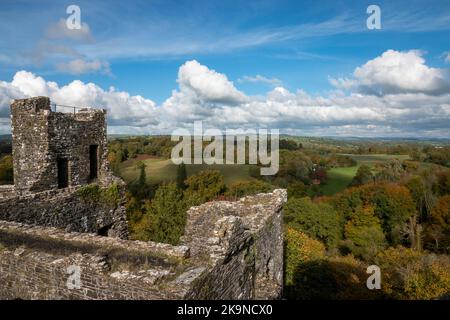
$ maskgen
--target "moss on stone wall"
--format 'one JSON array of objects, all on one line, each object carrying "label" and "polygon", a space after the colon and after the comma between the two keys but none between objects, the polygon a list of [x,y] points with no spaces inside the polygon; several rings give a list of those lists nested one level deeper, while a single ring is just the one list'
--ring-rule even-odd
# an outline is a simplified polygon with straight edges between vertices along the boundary
[{"label": "moss on stone wall", "polygon": [[112,183],[109,187],[105,188],[101,188],[98,184],[91,184],[84,186],[80,187],[76,192],[77,196],[78,196],[85,201],[97,204],[105,203],[106,204],[112,204],[116,206],[118,205],[121,197],[119,187],[116,183]]}]

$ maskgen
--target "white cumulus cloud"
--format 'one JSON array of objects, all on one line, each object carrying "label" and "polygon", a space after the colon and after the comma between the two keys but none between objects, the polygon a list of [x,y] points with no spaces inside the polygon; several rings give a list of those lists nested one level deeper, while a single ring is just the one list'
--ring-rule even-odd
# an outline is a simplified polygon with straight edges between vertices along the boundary
[{"label": "white cumulus cloud", "polygon": [[[41,95],[49,96],[53,102],[68,105],[102,107],[108,110],[109,133],[138,133],[169,134],[176,128],[192,126],[194,120],[203,120],[205,127],[232,128],[279,128],[281,132],[301,134],[378,136],[423,136],[450,137],[450,93],[446,92],[432,78],[446,71],[427,67],[418,52],[405,53],[417,73],[414,77],[419,83],[411,83],[410,80],[393,77],[403,67],[403,63],[390,56],[405,57],[403,53],[388,50],[388,52],[356,69],[347,91],[337,90],[325,95],[312,95],[302,90],[290,91],[282,86],[277,86],[262,96],[249,96],[238,90],[225,74],[214,71],[194,60],[185,62],[178,70],[178,87],[159,107],[150,99],[140,96],[133,96],[126,92],[110,88],[106,90],[93,83],[87,83],[77,80],[62,86],[26,71],[18,71],[11,82],[0,81],[0,122],[4,123],[9,116],[10,99]],[[382,73],[389,72],[393,78],[387,79]],[[384,94],[373,94],[382,87]],[[390,60],[392,68],[385,67]],[[443,93],[437,94],[439,86]],[[0,130],[5,130],[2,124]]]},{"label": "white cumulus cloud", "polygon": [[399,93],[416,93],[439,94],[450,93],[450,73],[448,69],[433,68],[426,65],[423,56],[423,52],[416,50],[412,50],[403,52],[392,50],[388,50],[380,56],[355,69],[352,78],[331,79],[331,83],[340,88],[354,90],[364,93],[381,95]]},{"label": "white cumulus cloud", "polygon": [[141,96],[131,96],[128,92],[118,91],[113,88],[105,90],[93,83],[83,83],[82,81],[76,80],[66,85],[61,87],[55,82],[46,81],[42,78],[30,72],[24,71],[18,71],[11,82],[0,82],[0,116],[4,116],[9,113],[9,105],[12,99],[23,98],[35,96],[48,96],[55,103],[59,104],[86,107],[95,107],[107,109],[108,119],[110,125],[144,126],[155,124],[155,116],[157,109],[154,102]]},{"label": "white cumulus cloud", "polygon": [[208,102],[225,103],[230,103],[230,104],[242,102],[246,100],[246,96],[241,92],[237,90],[232,82],[228,80],[227,76],[210,69],[194,60],[190,60],[181,66],[178,73],[178,82],[180,87],[180,91],[182,94],[191,95],[195,98]]}]

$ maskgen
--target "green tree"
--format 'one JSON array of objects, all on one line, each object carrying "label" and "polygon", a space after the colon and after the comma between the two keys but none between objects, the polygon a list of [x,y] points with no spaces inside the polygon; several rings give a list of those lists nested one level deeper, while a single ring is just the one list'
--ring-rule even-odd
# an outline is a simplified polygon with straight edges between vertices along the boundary
[{"label": "green tree", "polygon": [[300,198],[308,196],[308,189],[304,183],[300,181],[296,182],[289,184],[287,190],[289,199],[294,197],[297,198]]},{"label": "green tree", "polygon": [[323,241],[328,248],[336,247],[339,240],[341,239],[343,230],[343,220],[341,215],[330,205],[326,203],[313,203],[310,198],[290,198],[284,207],[284,218],[287,225],[297,230],[305,233],[312,238]]},{"label": "green tree", "polygon": [[139,185],[144,186],[146,183],[146,166],[144,162],[140,161],[139,161],[137,165],[138,171],[139,169],[139,174],[138,183]]},{"label": "green tree", "polygon": [[265,192],[269,192],[273,190],[273,186],[266,182],[259,180],[253,180],[251,181],[239,181],[232,183],[226,192],[226,195],[237,198],[240,198],[248,195],[252,195]]},{"label": "green tree", "polygon": [[[356,259],[352,255],[331,257],[321,257],[316,254],[312,259],[302,253],[309,247],[312,247],[306,253],[310,252],[316,245],[311,243],[312,239],[304,240],[300,238],[298,246],[301,248],[299,254],[299,263],[293,266],[292,277],[287,275],[287,281],[284,291],[286,298],[291,299],[330,299],[335,300],[340,299],[344,300],[353,299],[374,299],[383,297],[378,290],[367,290],[366,283],[367,275],[365,272],[367,265]],[[293,259],[296,249],[291,248],[292,256],[291,261],[296,261]],[[304,255],[307,259],[301,259]],[[288,259],[287,264],[291,263]],[[286,251],[290,251],[287,247]]]},{"label": "green tree", "polygon": [[152,198],[153,194],[153,189],[151,185],[152,184],[147,183],[146,172],[146,166],[144,162],[140,161],[136,164],[136,167],[139,171],[139,176],[136,182],[132,183],[129,187],[130,192],[136,197],[140,200]]},{"label": "green tree", "polygon": [[352,181],[350,184],[352,186],[358,186],[371,182],[373,182],[373,175],[370,167],[364,164],[358,168],[357,172]]},{"label": "green tree", "polygon": [[182,190],[183,190],[187,187],[186,186],[185,182],[187,178],[187,175],[186,166],[184,162],[177,166],[177,170],[176,183],[178,188]]},{"label": "green tree", "polygon": [[278,172],[275,178],[282,178],[289,182],[299,181],[308,182],[310,180],[309,176],[313,168],[313,164],[310,158],[300,151],[296,151],[280,150],[280,167]]},{"label": "green tree", "polygon": [[280,139],[279,144],[279,149],[293,150],[297,150],[303,147],[300,145],[296,142],[294,140],[286,139]]},{"label": "green tree", "polygon": [[425,220],[429,214],[434,203],[436,197],[434,196],[430,185],[426,183],[425,178],[421,176],[417,176],[412,178],[406,183],[406,187],[410,190],[411,195],[416,205],[416,209],[417,209],[420,215],[419,216],[421,220]]},{"label": "green tree", "polygon": [[441,165],[446,166],[450,166],[450,147],[445,147],[443,148],[431,148],[427,153],[426,161],[427,161]]},{"label": "green tree", "polygon": [[127,215],[128,227],[131,239],[132,237],[133,239],[137,231],[136,229],[142,219],[144,213],[143,202],[134,197],[131,192],[126,192],[126,201],[125,206]]},{"label": "green tree", "polygon": [[190,176],[186,181],[187,187],[185,191],[185,195],[187,202],[191,205],[198,205],[212,200],[218,196],[223,195],[226,190],[226,186],[222,175],[218,170],[205,170]]},{"label": "green tree", "polygon": [[330,199],[330,201],[338,212],[343,215],[347,219],[349,219],[353,213],[365,204],[364,197],[365,187],[353,187],[345,190],[341,194],[337,194],[337,195]]},{"label": "green tree", "polygon": [[13,182],[13,162],[12,157],[11,155],[7,155],[0,159],[0,184],[12,184]]},{"label": "green tree", "polygon": [[160,186],[156,192],[154,199],[146,207],[146,213],[139,224],[136,229],[135,239],[168,243],[176,245],[179,241],[180,236],[183,234],[186,222],[186,211],[187,207],[180,192],[175,183]]},{"label": "green tree", "polygon": [[385,184],[375,192],[371,202],[375,205],[375,212],[379,218],[383,221],[383,229],[391,243],[395,245],[403,243],[404,238],[402,230],[410,217],[415,216],[417,212],[415,203],[409,191],[406,187],[394,184]]},{"label": "green tree", "polygon": [[383,250],[386,244],[385,237],[381,226],[381,222],[379,218],[375,216],[373,207],[369,206],[370,207],[361,208],[354,213],[352,215],[351,219],[345,224],[345,236],[349,250],[356,256],[368,261],[372,258],[381,250]]}]

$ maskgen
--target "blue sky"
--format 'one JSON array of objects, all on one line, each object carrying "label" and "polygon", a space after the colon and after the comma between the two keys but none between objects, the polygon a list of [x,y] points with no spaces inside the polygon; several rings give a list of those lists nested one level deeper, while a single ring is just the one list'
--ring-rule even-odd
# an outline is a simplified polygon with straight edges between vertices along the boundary
[{"label": "blue sky", "polygon": [[[329,98],[330,93],[337,89],[329,79],[351,78],[357,68],[391,50],[401,53],[415,50],[425,61],[426,67],[439,69],[447,80],[449,64],[446,60],[450,47],[450,1],[213,1],[75,1],[3,1],[0,5],[0,81],[11,83],[17,72],[23,70],[62,87],[80,79],[84,84],[91,83],[105,90],[112,86],[118,91],[127,93],[131,96],[141,96],[154,102],[156,108],[163,108],[175,90],[182,93],[179,76],[180,69],[186,62],[195,60],[201,65],[226,76],[236,89],[249,97],[265,96],[277,87],[281,87],[292,93],[303,91],[312,96]],[[81,10],[81,22],[85,28],[77,35],[63,32],[67,5],[77,4]],[[371,4],[377,4],[381,9],[382,30],[368,30],[366,26],[367,8]],[[434,126],[433,132],[425,130],[417,135],[448,135],[448,130]],[[447,100],[441,96],[439,101],[440,115],[447,115]],[[303,133],[327,134],[317,126]],[[395,128],[397,134],[413,135],[414,131]],[[202,107],[216,108],[217,104],[207,101]],[[135,126],[140,133],[147,123]],[[290,123],[286,130],[295,130],[295,124]],[[70,65],[76,59],[80,64]],[[285,121],[273,125],[286,125]],[[340,130],[330,130],[338,135]]]}]

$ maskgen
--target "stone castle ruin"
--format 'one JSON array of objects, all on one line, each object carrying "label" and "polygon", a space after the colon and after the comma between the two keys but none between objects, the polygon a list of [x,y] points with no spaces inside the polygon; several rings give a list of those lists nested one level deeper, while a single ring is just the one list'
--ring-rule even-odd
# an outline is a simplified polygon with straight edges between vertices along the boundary
[{"label": "stone castle ruin", "polygon": [[286,191],[279,189],[270,193],[247,197],[235,202],[217,201],[190,208],[187,213],[187,225],[179,246],[160,243],[129,240],[124,202],[125,183],[112,174],[108,167],[107,154],[106,111],[96,109],[75,109],[70,113],[52,111],[50,100],[46,96],[13,101],[11,106],[13,145],[14,185],[0,187],[0,299],[256,299],[280,298],[282,292],[283,266],[282,206],[286,200]]},{"label": "stone castle ruin", "polygon": [[[61,228],[67,231],[82,232],[89,232],[123,238],[128,236],[125,210],[123,204],[124,183],[121,179],[114,177],[108,168],[107,155],[107,143],[105,111],[85,108],[72,113],[52,112],[50,101],[46,96],[28,99],[16,100],[11,104],[11,116],[14,180],[14,186],[3,186],[0,190],[0,219]],[[100,193],[117,193],[114,201],[101,201]],[[94,182],[97,188],[85,187]]]},{"label": "stone castle ruin", "polygon": [[105,184],[109,183],[110,173],[107,166],[107,144],[105,114],[105,110],[89,109],[81,109],[74,113],[52,112],[49,98],[40,97],[34,99],[16,100],[11,106],[11,116],[13,141],[14,179],[15,190],[22,192],[37,192],[86,184],[98,180]]}]

